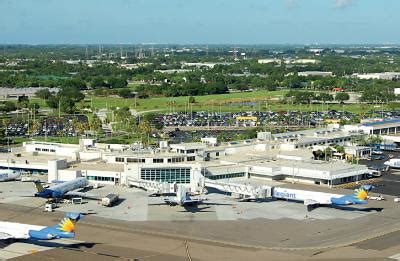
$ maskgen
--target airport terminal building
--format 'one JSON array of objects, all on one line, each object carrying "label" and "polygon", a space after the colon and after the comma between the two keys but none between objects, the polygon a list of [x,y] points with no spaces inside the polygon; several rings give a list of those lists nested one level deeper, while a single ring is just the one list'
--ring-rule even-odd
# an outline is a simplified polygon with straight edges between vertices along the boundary
[{"label": "airport terminal building", "polygon": [[34,173],[48,173],[48,181],[63,180],[69,180],[82,176],[87,177],[90,182],[102,184],[119,185],[129,185],[129,180],[143,180],[185,184],[195,190],[206,178],[216,180],[222,179],[245,178],[260,180],[282,181],[330,186],[365,179],[369,171],[365,166],[347,163],[342,160],[320,161],[313,158],[313,149],[334,143],[342,145],[347,145],[355,151],[359,151],[350,146],[354,138],[360,135],[360,131],[346,131],[333,126],[326,128],[274,134],[263,132],[258,134],[258,139],[221,143],[217,143],[215,138],[205,139],[201,142],[193,143],[169,144],[165,142],[160,142],[160,146],[155,149],[133,148],[129,145],[109,144],[101,144],[89,139],[83,139],[77,145],[31,141],[25,143],[18,153],[5,153],[0,161],[0,166],[4,168],[12,168]]}]

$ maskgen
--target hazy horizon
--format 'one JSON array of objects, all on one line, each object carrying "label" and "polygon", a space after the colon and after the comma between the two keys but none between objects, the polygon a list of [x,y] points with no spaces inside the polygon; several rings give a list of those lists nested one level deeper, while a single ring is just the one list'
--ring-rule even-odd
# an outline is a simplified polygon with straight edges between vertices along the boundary
[{"label": "hazy horizon", "polygon": [[262,0],[205,0],[201,1],[191,0],[87,0],[83,1],[75,0],[0,0],[0,8],[4,11],[0,19],[0,44],[141,44],[146,43],[174,45],[172,44],[259,45],[368,45],[400,44],[400,37],[396,32],[400,19],[396,12],[400,9],[400,1],[394,0]]}]

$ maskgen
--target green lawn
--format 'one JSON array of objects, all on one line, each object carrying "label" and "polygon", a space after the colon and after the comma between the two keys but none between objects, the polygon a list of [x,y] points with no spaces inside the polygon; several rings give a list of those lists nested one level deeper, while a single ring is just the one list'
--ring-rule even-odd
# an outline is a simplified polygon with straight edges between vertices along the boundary
[{"label": "green lawn", "polygon": [[[189,97],[185,96],[179,97],[161,97],[145,99],[136,99],[136,108],[134,98],[127,99],[115,97],[87,97],[86,99],[88,103],[92,102],[94,108],[118,107],[127,106],[131,108],[135,108],[140,111],[154,110],[167,111],[171,110],[178,111],[183,111],[188,109],[187,104]],[[195,96],[196,103],[192,106],[194,110],[220,110],[224,111],[233,110],[231,111],[240,110],[240,106],[219,105],[219,103],[226,103],[229,101],[235,103],[241,102],[238,99],[246,99],[246,101],[251,102],[251,99],[266,99],[282,97],[287,91],[256,91],[254,92],[249,92],[213,95],[201,96]],[[265,105],[265,101],[261,103]],[[254,106],[246,106],[250,108]]]},{"label": "green lawn", "polygon": [[[192,111],[205,111],[224,112],[229,111],[233,112],[238,111],[264,111],[269,110],[276,111],[299,110],[306,111],[345,110],[357,113],[363,113],[372,109],[379,110],[388,108],[386,105],[375,107],[369,104],[355,104],[345,105],[335,104],[329,105],[315,104],[311,105],[285,104],[278,102],[288,91],[287,90],[269,91],[261,91],[234,93],[213,95],[201,96],[195,96],[195,103],[190,106],[188,104],[189,96],[179,97],[158,97],[146,99],[136,99],[136,107],[134,98],[106,97],[87,96],[85,100],[88,106],[92,106],[97,109],[115,107],[127,107],[141,111],[151,111],[153,110],[163,112]],[[47,107],[44,100],[35,98],[31,101],[39,103],[42,108]]]}]

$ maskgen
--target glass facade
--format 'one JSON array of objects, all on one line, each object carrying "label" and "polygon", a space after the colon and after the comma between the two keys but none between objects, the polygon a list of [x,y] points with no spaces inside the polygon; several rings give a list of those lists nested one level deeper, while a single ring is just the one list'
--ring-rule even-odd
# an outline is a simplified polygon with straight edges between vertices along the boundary
[{"label": "glass facade", "polygon": [[173,182],[180,183],[190,183],[190,168],[162,168],[164,169],[158,168],[142,168],[141,171],[141,179],[146,180],[150,180],[162,182],[175,183]]},{"label": "glass facade", "polygon": [[115,182],[115,181],[114,177],[110,177],[94,176],[87,176],[87,179],[91,181],[104,181]]},{"label": "glass facade", "polygon": [[206,177],[210,179],[213,180],[226,179],[240,177],[244,177],[245,175],[244,171],[239,173],[233,173],[217,175],[210,175]]}]

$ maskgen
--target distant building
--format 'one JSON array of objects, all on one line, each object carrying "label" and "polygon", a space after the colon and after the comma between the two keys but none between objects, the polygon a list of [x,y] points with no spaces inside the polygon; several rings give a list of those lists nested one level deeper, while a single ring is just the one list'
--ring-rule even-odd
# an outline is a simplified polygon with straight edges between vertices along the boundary
[{"label": "distant building", "polygon": [[373,79],[388,80],[399,79],[400,77],[400,72],[383,72],[381,73],[374,73],[360,74],[356,73],[352,76],[360,79]]},{"label": "distant building", "polygon": [[220,63],[207,62],[201,63],[195,63],[183,62],[182,65],[184,67],[193,67],[202,68],[207,67],[212,69],[213,68],[217,65],[231,65],[235,63],[224,62]]},{"label": "distant building", "polygon": [[270,58],[268,59],[259,59],[258,62],[260,64],[277,63],[280,64],[281,62],[281,60],[277,58]]},{"label": "distant building", "polygon": [[320,61],[315,59],[286,59],[285,62],[287,64],[316,64],[320,63]]},{"label": "distant building", "polygon": [[302,72],[298,72],[298,76],[302,76],[306,77],[311,76],[319,76],[326,77],[333,76],[333,73],[332,72],[316,71],[306,71]]}]

